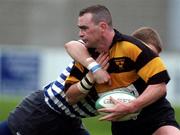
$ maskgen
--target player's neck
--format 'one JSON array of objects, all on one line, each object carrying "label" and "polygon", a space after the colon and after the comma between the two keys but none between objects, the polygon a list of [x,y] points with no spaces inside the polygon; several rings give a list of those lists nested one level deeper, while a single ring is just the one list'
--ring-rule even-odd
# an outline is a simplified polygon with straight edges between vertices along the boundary
[{"label": "player's neck", "polygon": [[101,53],[102,52],[108,52],[110,47],[112,43],[112,41],[114,37],[115,33],[113,29],[112,31],[105,33],[101,40],[103,42],[101,42],[96,50]]}]

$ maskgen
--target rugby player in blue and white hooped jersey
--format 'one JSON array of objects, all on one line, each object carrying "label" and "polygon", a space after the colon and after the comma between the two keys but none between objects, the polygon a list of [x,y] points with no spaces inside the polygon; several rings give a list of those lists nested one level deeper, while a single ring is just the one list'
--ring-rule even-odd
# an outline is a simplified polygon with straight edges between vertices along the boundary
[{"label": "rugby player in blue and white hooped jersey", "polygon": [[[45,100],[49,107],[51,108],[58,113],[62,114],[62,113],[67,116],[74,118],[75,117],[79,117],[83,118],[97,115],[97,111],[95,109],[94,104],[95,100],[96,102],[97,96],[93,96],[97,93],[89,93],[89,96],[87,96],[87,98],[81,100],[81,101],[74,105],[70,105],[68,102],[68,100],[66,97],[66,93],[64,90],[64,84],[67,77],[68,76],[69,76],[73,63],[59,76],[59,77],[56,81],[52,83],[45,87],[45,93],[44,91],[45,96]],[[86,83],[87,81],[90,85],[92,83],[87,79]],[[91,94],[95,94],[92,96],[91,95]],[[90,95],[91,97],[89,97]]]},{"label": "rugby player in blue and white hooped jersey", "polygon": [[[66,102],[65,96],[63,91],[64,89],[64,81],[69,74],[69,71],[70,73],[72,66],[72,62],[64,71],[64,72],[60,74],[57,80],[51,83],[43,89],[45,90],[43,91],[41,90],[34,92],[23,99],[21,103],[16,108],[13,112],[11,112],[9,116],[7,121],[2,122],[0,125],[0,135],[41,135],[39,134],[46,135],[89,135],[88,131],[85,130],[82,124],[81,120],[68,110],[73,110]],[[58,106],[57,108],[55,107]]]},{"label": "rugby player in blue and white hooped jersey", "polygon": [[[24,98],[20,104],[16,108],[13,112],[11,112],[7,120],[1,123],[0,124],[0,135],[41,135],[39,134],[46,135],[89,135],[88,131],[83,127],[82,122],[80,118],[89,117],[94,116],[98,114],[95,108],[95,102],[98,97],[97,96],[96,92],[92,90],[88,93],[84,91],[85,94],[87,94],[87,97],[76,104],[73,105],[69,104],[68,100],[66,97],[66,93],[64,90],[64,82],[69,75],[73,65],[73,61],[58,77],[57,80],[47,85],[44,89],[44,91],[40,90],[36,91]],[[91,69],[92,67],[95,73],[93,74],[89,72],[83,82],[89,89],[92,87],[92,83],[94,83],[93,75],[98,76],[98,73],[101,77],[104,71],[102,70],[98,63],[91,65]],[[102,62],[102,66],[106,68],[107,62]],[[102,54],[98,61],[101,61]],[[103,74],[106,75],[106,72]]]},{"label": "rugby player in blue and white hooped jersey", "polygon": [[[96,61],[92,58],[91,58],[89,66],[87,70],[87,72],[89,68],[90,72],[87,73],[85,77],[81,82],[82,85],[79,85],[79,87],[84,87],[82,93],[87,96],[78,102],[79,103],[74,104],[70,102],[70,103],[74,105],[70,105],[67,97],[66,96],[66,91],[64,91],[64,86],[67,76],[69,76],[71,69],[74,64],[75,63],[71,63],[64,71],[55,82],[52,83],[45,87],[45,100],[49,107],[56,111],[58,113],[63,113],[68,116],[73,117],[82,117],[80,118],[90,117],[94,116],[98,114],[96,109],[95,108],[95,101],[96,101],[98,97],[95,91],[93,91],[93,87],[92,87],[94,82],[98,80],[98,83],[104,83],[104,80],[108,80],[109,75],[106,71],[106,70],[108,66],[108,59],[104,60],[107,56],[107,55],[103,53],[99,55],[99,56],[96,60]],[[80,40],[75,42],[81,42],[81,44],[84,43]],[[100,62],[101,66],[98,64]],[[88,90],[92,89],[91,91]]]}]

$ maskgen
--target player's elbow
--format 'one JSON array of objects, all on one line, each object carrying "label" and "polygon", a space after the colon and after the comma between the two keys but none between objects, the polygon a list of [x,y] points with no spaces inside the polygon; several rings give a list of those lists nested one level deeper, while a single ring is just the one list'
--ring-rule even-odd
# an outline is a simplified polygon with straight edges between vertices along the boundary
[{"label": "player's elbow", "polygon": [[[76,96],[78,95],[71,96],[67,95],[66,98],[69,104],[72,105],[76,104],[78,102],[84,98],[84,96]],[[83,95],[84,95],[84,94],[83,93]]]},{"label": "player's elbow", "polygon": [[162,96],[166,95],[167,91],[167,87],[165,83],[163,83],[162,82],[161,87]]},{"label": "player's elbow", "polygon": [[71,41],[67,42],[64,46],[64,47],[68,52],[69,48],[70,50],[75,41]]},{"label": "player's elbow", "polygon": [[76,85],[72,85],[66,92],[66,98],[69,104],[72,105],[76,104],[78,102],[83,99],[86,95],[87,94],[85,94],[80,91],[79,90]]},{"label": "player's elbow", "polygon": [[76,100],[72,98],[74,97],[71,97],[67,96],[66,99],[70,105],[74,105],[76,102],[74,101]]}]

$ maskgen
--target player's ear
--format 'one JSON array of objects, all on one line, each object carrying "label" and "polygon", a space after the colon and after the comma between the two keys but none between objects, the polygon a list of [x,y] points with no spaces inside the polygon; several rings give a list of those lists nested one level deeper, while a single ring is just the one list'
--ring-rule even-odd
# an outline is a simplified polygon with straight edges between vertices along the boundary
[{"label": "player's ear", "polygon": [[99,23],[99,26],[102,32],[104,32],[107,28],[107,23],[106,23],[102,21]]}]

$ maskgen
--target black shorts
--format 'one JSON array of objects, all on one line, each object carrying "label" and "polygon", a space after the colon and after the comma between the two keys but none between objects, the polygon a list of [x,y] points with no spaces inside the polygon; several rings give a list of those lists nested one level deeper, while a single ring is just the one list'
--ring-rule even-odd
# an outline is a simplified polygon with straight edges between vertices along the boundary
[{"label": "black shorts", "polygon": [[72,118],[57,113],[48,107],[44,100],[44,96],[43,91],[37,91],[28,96],[22,101],[20,105],[18,105],[14,111],[10,113],[9,117],[8,118],[8,124],[13,134],[15,135],[18,133],[17,132],[22,135],[88,135],[88,133],[84,128],[82,125],[82,121],[78,118]]},{"label": "black shorts", "polygon": [[150,106],[143,109],[136,120],[132,120],[121,122],[112,122],[112,134],[115,135],[121,135],[119,134],[126,135],[151,135],[159,128],[166,125],[170,125],[175,127],[180,128],[176,120],[175,119],[174,109],[172,108],[170,104],[166,99],[163,99]]}]

